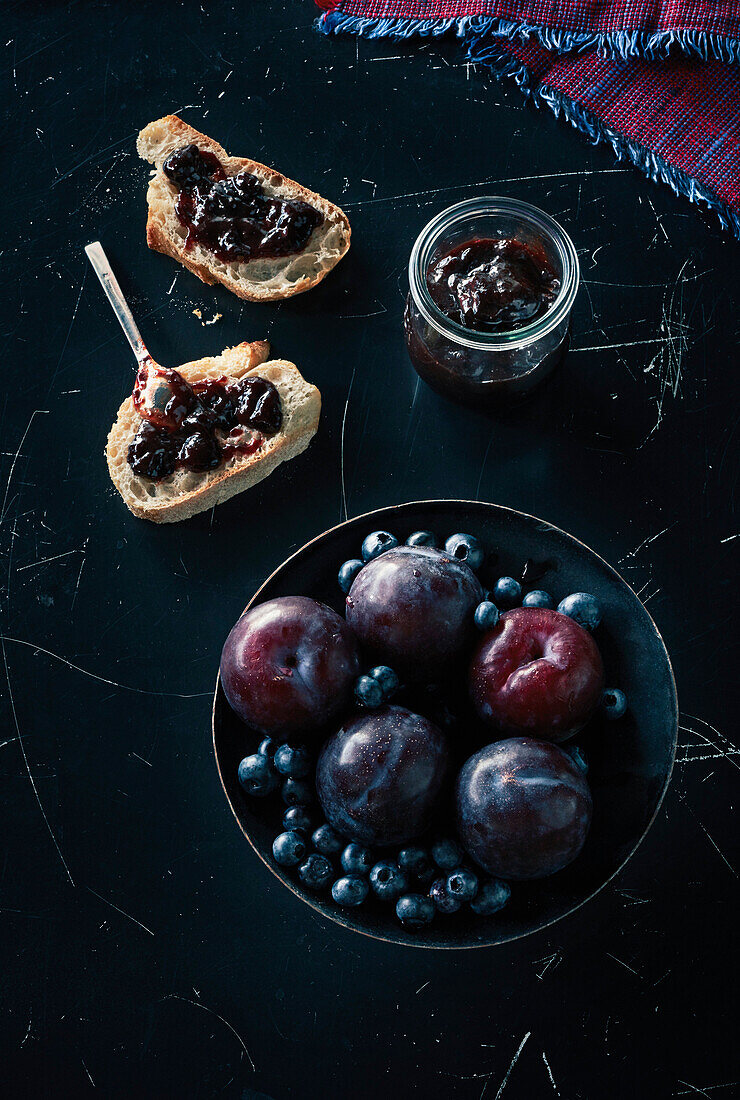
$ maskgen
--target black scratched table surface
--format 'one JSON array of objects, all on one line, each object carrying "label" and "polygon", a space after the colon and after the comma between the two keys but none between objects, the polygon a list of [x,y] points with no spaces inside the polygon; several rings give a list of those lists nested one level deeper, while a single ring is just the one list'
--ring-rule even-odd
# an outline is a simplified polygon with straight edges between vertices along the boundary
[{"label": "black scratched table surface", "polygon": [[[367,1100],[377,1096],[474,1099],[698,1097],[725,1100],[740,1094],[736,1039],[737,851],[737,553],[739,244],[691,205],[636,173],[462,59],[455,41],[407,44],[318,37],[311,2],[59,3],[5,5],[2,18],[2,382],[0,476],[3,693],[0,911],[2,1095]],[[495,501],[539,515],[573,532],[621,570],[654,615],[673,659],[682,712],[673,784],[648,839],[616,882],[572,918],[521,942],[485,951],[440,954],[382,945],[325,923],[287,892],[258,861],[239,832],[220,789],[211,749],[210,703],[221,643],[234,618],[266,575],[304,541],[346,516],[398,501],[449,496]],[[406,358],[400,330],[408,252],[421,225],[450,202],[490,193],[517,196],[551,211],[574,236],[583,269],[571,353],[555,384],[518,412],[495,417],[451,406],[419,383]],[[155,358],[172,365],[265,335],[323,391],[322,427],[308,452],[249,493],[181,525],[156,527],[132,518],[109,483],[102,452],[116,408],[131,389],[133,359],[82,251],[86,242],[102,240]],[[146,249],[143,230],[147,173],[133,146],[140,126],[173,110],[232,150],[264,160],[342,204],[353,223],[352,253],[317,291],[279,305],[244,304]]]}]

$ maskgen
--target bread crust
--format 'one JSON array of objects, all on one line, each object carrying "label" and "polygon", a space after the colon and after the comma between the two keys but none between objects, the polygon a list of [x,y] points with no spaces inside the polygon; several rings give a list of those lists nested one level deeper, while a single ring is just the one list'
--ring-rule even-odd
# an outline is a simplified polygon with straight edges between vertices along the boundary
[{"label": "bread crust", "polygon": [[[295,365],[283,360],[266,361],[270,345],[261,341],[225,349],[221,355],[181,365],[178,370],[188,382],[223,376],[238,379],[257,373],[271,381],[280,393],[285,421],[279,433],[266,439],[262,448],[251,456],[231,458],[223,467],[200,474],[175,474],[159,483],[134,475],[126,461],[128,447],[141,420],[130,396],[122,403],[108,437],[106,459],[111,479],[130,511],[138,517],[157,523],[179,522],[225,501],[269,476],[278,465],[296,456],[306,449],[317,429],[320,415],[321,397],[317,388],[306,383]],[[178,491],[178,480],[184,476],[198,482],[194,487]],[[164,484],[167,492],[160,492]]]},{"label": "bread crust", "polygon": [[[242,299],[253,301],[279,300],[307,291],[321,282],[350,248],[351,230],[347,216],[339,207],[268,166],[247,158],[230,157],[219,143],[190,126],[176,115],[167,115],[144,128],[137,138],[137,149],[141,157],[156,166],[148,190],[147,244],[152,249],[174,258],[207,284],[221,283]],[[173,150],[190,143],[214,153],[229,176],[244,170],[258,177],[267,193],[281,198],[302,200],[315,207],[323,216],[324,222],[315,230],[303,252],[267,260],[261,258],[225,264],[198,243],[186,250],[174,209],[177,191],[162,171],[162,163]]]}]

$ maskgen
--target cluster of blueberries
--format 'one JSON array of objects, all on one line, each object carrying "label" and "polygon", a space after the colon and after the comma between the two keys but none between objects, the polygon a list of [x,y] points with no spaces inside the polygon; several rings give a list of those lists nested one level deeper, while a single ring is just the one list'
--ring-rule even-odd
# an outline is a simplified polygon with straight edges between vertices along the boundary
[{"label": "cluster of blueberries", "polygon": [[[483,633],[494,629],[500,620],[501,609],[508,610],[518,606],[554,610],[555,602],[548,592],[538,589],[523,594],[522,582],[510,576],[501,576],[474,612],[475,624]],[[356,702],[369,709],[378,708],[388,701],[399,688],[399,678],[388,666],[378,666],[358,678],[355,688]],[[363,540],[360,557],[346,561],[339,568],[338,581],[342,592],[348,593],[356,576],[366,563],[400,544],[396,536],[386,531],[374,531]],[[599,626],[602,616],[600,605],[594,596],[584,591],[568,594],[557,606],[557,611],[571,618],[586,630],[593,631]],[[485,556],[484,548],[476,537],[464,533],[455,533],[444,542],[444,549],[451,557],[464,562],[475,572],[482,566]],[[604,691],[601,706],[605,717],[616,721],[626,713],[627,698],[619,688],[609,688]],[[438,547],[435,535],[428,531],[417,531],[406,539],[406,546]]]},{"label": "cluster of blueberries", "polygon": [[[337,905],[347,909],[361,905],[371,892],[381,901],[394,903],[398,919],[408,928],[419,928],[429,923],[437,912],[447,914],[455,913],[466,902],[477,915],[491,915],[506,905],[511,893],[508,883],[495,879],[480,882],[475,872],[463,865],[464,852],[453,839],[443,838],[431,843],[429,850],[413,845],[401,848],[393,859],[376,860],[368,848],[346,840],[328,822],[316,826],[311,807],[315,800],[314,790],[307,779],[312,767],[311,753],[303,745],[276,744],[266,737],[255,754],[245,757],[239,765],[238,776],[243,789],[252,796],[265,796],[275,792],[282,782],[282,796],[286,806],[282,820],[283,830],[273,841],[273,857],[281,867],[296,868],[299,880],[308,889],[321,892],[331,886],[331,895]],[[342,873],[337,877],[337,860]]]}]

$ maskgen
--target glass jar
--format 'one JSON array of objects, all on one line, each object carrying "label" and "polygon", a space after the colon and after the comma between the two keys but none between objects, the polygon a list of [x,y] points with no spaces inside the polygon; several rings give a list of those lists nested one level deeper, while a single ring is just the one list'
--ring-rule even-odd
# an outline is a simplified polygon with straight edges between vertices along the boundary
[{"label": "glass jar", "polygon": [[[444,396],[473,404],[495,404],[515,400],[530,391],[556,369],[568,350],[570,315],[579,282],[579,264],[574,244],[559,224],[543,211],[527,203],[505,197],[486,197],[464,201],[443,211],[426,225],[414,243],[409,264],[409,293],[404,314],[404,330],[410,359],[421,378]],[[440,310],[431,297],[426,276],[432,264],[462,243],[487,238],[510,239],[545,255],[560,284],[555,298],[542,316],[509,332],[480,332],[457,323]]]}]

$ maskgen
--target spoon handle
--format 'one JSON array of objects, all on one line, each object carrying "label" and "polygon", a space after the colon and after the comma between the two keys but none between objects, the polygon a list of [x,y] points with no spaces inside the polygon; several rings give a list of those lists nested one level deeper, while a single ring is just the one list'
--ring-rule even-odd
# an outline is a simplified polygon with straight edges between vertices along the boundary
[{"label": "spoon handle", "polygon": [[93,242],[86,246],[85,251],[137,359],[140,364],[151,359],[146,348],[131,311],[127,303],[100,242]]}]

